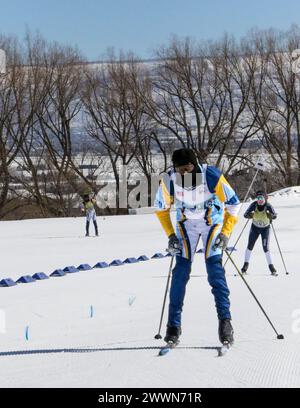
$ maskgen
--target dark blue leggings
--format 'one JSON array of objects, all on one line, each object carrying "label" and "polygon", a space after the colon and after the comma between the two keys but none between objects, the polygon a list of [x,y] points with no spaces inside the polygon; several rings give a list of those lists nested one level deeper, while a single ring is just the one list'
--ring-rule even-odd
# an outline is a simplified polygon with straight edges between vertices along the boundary
[{"label": "dark blue leggings", "polygon": [[[170,294],[169,314],[168,323],[169,326],[174,326],[179,327],[181,324],[181,316],[183,307],[186,288],[186,285],[189,279],[192,265],[191,261],[178,255],[176,258],[176,265],[173,270]],[[208,277],[208,281],[211,287],[214,296],[217,313],[219,319],[231,318],[230,310],[229,291],[226,281],[224,269],[222,265],[222,255],[216,255],[207,259],[206,260],[206,266]]]},{"label": "dark blue leggings", "polygon": [[[93,220],[94,227],[95,229],[95,233],[98,234],[98,228],[96,220]],[[89,234],[89,227],[90,223],[87,219],[86,224],[86,233]]]},{"label": "dark blue leggings", "polygon": [[260,234],[262,239],[262,244],[264,252],[268,252],[269,250],[269,244],[270,226],[262,228],[256,227],[256,226],[252,224],[250,231],[248,243],[248,247],[247,248],[252,251],[259,236]]}]

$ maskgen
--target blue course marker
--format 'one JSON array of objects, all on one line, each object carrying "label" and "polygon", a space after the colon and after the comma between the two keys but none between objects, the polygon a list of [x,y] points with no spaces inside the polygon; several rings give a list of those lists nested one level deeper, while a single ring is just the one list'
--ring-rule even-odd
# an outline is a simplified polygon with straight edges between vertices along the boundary
[{"label": "blue course marker", "polygon": [[136,296],[132,296],[128,299],[128,303],[130,307],[134,302],[136,298]]},{"label": "blue course marker", "polygon": [[91,319],[94,315],[94,309],[92,304],[90,307],[90,317]]},{"label": "blue course marker", "polygon": [[13,280],[10,278],[5,278],[0,281],[0,286],[3,287],[9,287],[17,285],[17,283]]},{"label": "blue course marker", "polygon": [[120,259],[116,259],[112,261],[109,265],[110,266],[116,266],[123,265],[123,263]]},{"label": "blue course marker", "polygon": [[138,261],[137,259],[133,257],[128,257],[130,258],[126,258],[123,262],[123,263],[128,264],[130,264],[138,262]]},{"label": "blue course marker", "polygon": [[145,261],[149,260],[149,259],[146,255],[142,255],[138,257],[138,261]]},{"label": "blue course marker", "polygon": [[79,272],[79,269],[73,266],[66,266],[63,270],[64,272],[69,273],[74,273]]},{"label": "blue course marker", "polygon": [[62,269],[56,269],[56,270],[52,272],[50,276],[53,277],[59,277],[64,276],[66,275],[66,271],[65,273]]},{"label": "blue course marker", "polygon": [[92,267],[94,268],[107,268],[109,265],[105,262],[99,262]]},{"label": "blue course marker", "polygon": [[91,270],[93,268],[88,264],[83,264],[79,265],[77,269],[79,269],[81,271]]},{"label": "blue course marker", "polygon": [[153,259],[164,258],[164,255],[161,253],[156,253],[150,258]]},{"label": "blue course marker", "polygon": [[227,251],[232,251],[230,252],[234,251],[237,251],[237,248],[235,247],[227,247]]},{"label": "blue course marker", "polygon": [[26,326],[25,331],[25,338],[27,342],[29,339],[29,326]]},{"label": "blue course marker", "polygon": [[34,279],[39,280],[49,279],[49,275],[48,277],[45,273],[41,272],[37,272],[39,273],[36,273],[33,275],[32,276]]},{"label": "blue course marker", "polygon": [[20,277],[17,281],[17,283],[28,283],[35,282],[36,280],[36,279],[29,275],[24,276]]}]

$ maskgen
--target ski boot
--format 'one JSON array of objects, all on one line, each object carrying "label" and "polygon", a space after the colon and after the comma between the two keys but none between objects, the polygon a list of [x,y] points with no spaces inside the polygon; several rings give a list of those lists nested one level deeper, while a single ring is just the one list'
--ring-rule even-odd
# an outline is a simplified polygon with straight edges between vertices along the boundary
[{"label": "ski boot", "polygon": [[278,275],[276,270],[273,264],[269,264],[269,269],[271,273],[271,275],[276,276]]},{"label": "ski boot", "polygon": [[167,343],[179,344],[179,337],[181,334],[181,327],[167,326],[166,337],[165,335],[164,340]]},{"label": "ski boot", "polygon": [[232,345],[234,341],[233,334],[233,328],[231,324],[231,322],[229,318],[224,318],[226,319],[220,319],[219,322],[219,329],[218,331],[219,335],[219,339],[220,341],[223,345],[226,344]]},{"label": "ski boot", "polygon": [[249,263],[247,262],[245,262],[241,270],[242,273],[245,274],[246,274],[249,266]]}]

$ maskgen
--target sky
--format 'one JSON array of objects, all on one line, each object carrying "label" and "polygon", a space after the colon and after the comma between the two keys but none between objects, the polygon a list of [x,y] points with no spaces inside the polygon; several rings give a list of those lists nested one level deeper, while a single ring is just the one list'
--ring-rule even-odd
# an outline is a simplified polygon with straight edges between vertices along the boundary
[{"label": "sky", "polygon": [[264,29],[271,27],[286,30],[294,23],[300,25],[300,0],[216,0],[212,1],[206,0],[24,0],[0,0],[0,34],[8,35],[13,34],[22,40],[28,28],[32,33],[39,31],[46,40],[55,41],[65,45],[77,46],[89,61],[102,60],[107,49],[112,47],[117,50],[132,51],[140,57],[145,59],[154,57],[154,48],[167,43],[174,34],[180,37],[188,36],[198,40],[218,39],[226,32],[239,38],[247,33],[253,27]]}]

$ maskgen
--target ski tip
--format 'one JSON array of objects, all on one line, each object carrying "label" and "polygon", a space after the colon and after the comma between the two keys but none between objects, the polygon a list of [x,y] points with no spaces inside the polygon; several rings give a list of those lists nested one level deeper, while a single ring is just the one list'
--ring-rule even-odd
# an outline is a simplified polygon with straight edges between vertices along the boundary
[{"label": "ski tip", "polygon": [[227,343],[223,343],[221,347],[219,347],[218,352],[218,357],[224,356],[230,348],[231,346],[231,344],[226,342]]},{"label": "ski tip", "polygon": [[179,343],[180,342],[176,343],[172,342],[168,342],[166,345],[161,348],[158,354],[159,356],[163,356],[167,354],[170,350],[175,348]]},{"label": "ski tip", "polygon": [[161,356],[163,356],[167,354],[170,350],[170,348],[168,347],[164,347],[166,348],[163,348],[160,350],[158,355]]}]

